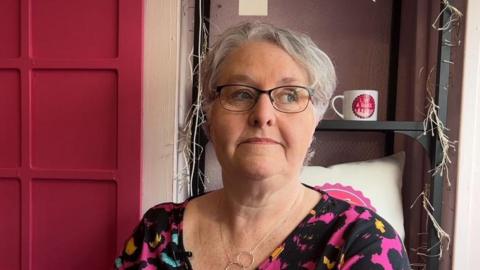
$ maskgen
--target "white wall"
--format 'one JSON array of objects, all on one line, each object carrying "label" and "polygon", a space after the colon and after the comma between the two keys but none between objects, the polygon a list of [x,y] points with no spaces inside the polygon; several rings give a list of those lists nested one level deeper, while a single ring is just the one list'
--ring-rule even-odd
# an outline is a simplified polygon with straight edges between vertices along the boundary
[{"label": "white wall", "polygon": [[457,187],[457,193],[453,261],[453,269],[463,270],[464,269],[478,269],[480,262],[480,228],[480,216],[479,212],[480,200],[480,142],[478,138],[480,138],[480,1],[476,0],[469,0],[466,18],[466,37],[464,59],[463,95],[462,99],[461,122],[459,142],[459,153]]},{"label": "white wall", "polygon": [[181,131],[185,125],[185,118],[191,104],[192,74],[190,62],[193,43],[194,0],[145,0],[144,21],[144,54],[143,135],[142,156],[143,160],[142,177],[142,214],[152,206],[161,202],[174,201],[183,201],[187,196],[185,177],[182,177],[186,165],[183,161],[181,152],[183,145]]},{"label": "white wall", "polygon": [[144,67],[143,104],[143,137],[142,156],[143,160],[142,177],[142,213],[152,206],[160,202],[172,201],[174,196],[174,178],[176,174],[177,130],[178,130],[177,107],[179,79],[179,59],[181,0],[145,0],[144,19]]}]

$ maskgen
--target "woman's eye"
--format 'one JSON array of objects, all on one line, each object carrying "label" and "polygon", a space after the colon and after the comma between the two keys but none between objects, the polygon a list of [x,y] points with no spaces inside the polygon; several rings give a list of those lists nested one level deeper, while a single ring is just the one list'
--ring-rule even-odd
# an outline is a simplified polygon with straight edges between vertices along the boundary
[{"label": "woman's eye", "polygon": [[230,96],[231,99],[238,100],[249,100],[254,99],[254,95],[248,90],[241,89],[233,92]]},{"label": "woman's eye", "polygon": [[286,91],[282,91],[279,96],[278,101],[282,103],[294,103],[298,101],[298,96],[295,90],[286,90]]}]

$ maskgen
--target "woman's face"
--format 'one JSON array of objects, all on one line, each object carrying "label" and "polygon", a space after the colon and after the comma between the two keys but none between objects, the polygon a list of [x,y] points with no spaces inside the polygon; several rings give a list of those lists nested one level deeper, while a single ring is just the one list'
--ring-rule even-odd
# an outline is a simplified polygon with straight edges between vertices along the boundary
[{"label": "woman's face", "polygon": [[[225,175],[243,176],[258,180],[278,176],[291,178],[298,177],[305,156],[312,139],[316,124],[313,106],[309,101],[308,107],[303,112],[295,113],[283,113],[276,110],[272,105],[268,95],[261,94],[254,108],[246,112],[234,112],[226,110],[222,107],[218,98],[214,102],[209,117],[209,132],[219,161]],[[232,84],[241,84],[248,85],[262,89],[269,89],[284,85],[293,85],[304,86],[308,85],[307,75],[303,68],[299,65],[281,48],[273,44],[262,41],[251,41],[232,51],[224,60],[220,67],[220,73],[217,85]]]}]

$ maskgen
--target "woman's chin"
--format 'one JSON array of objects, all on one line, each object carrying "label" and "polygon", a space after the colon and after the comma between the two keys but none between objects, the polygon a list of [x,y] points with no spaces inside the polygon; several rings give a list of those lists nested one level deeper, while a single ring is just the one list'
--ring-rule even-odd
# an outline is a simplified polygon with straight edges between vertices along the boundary
[{"label": "woman's chin", "polygon": [[250,157],[246,159],[243,159],[237,163],[237,172],[245,177],[247,177],[252,180],[261,180],[269,178],[276,175],[281,175],[284,170],[286,169],[282,162],[277,159],[274,159],[270,157]]}]

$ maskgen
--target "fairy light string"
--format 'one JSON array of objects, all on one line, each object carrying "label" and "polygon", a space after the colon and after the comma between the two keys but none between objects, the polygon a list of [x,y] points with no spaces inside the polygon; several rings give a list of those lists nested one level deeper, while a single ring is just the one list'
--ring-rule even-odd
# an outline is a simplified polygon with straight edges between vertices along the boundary
[{"label": "fairy light string", "polygon": [[[429,171],[433,176],[438,175],[443,177],[444,181],[451,187],[451,182],[449,172],[449,166],[452,161],[450,157],[451,150],[456,150],[455,146],[458,142],[452,141],[447,134],[449,130],[439,116],[439,105],[437,105],[433,96],[432,91],[435,85],[432,81],[432,75],[435,68],[432,68],[427,76],[426,91],[426,114],[423,123],[424,135],[436,136],[439,142],[442,154],[442,157],[439,163]],[[428,198],[428,191],[426,185],[425,190],[419,194],[410,207],[413,208],[416,203],[421,200],[423,208],[427,215],[427,223],[431,222],[439,240],[436,243],[429,247],[425,245],[415,249],[417,255],[425,257],[435,257],[442,258],[444,252],[449,250],[451,239],[450,235],[444,230],[433,214],[435,210]],[[461,45],[458,29],[460,25],[463,14],[447,0],[442,0],[443,7],[432,24],[432,28],[438,31],[456,31],[455,41],[447,40],[442,40],[442,46],[455,47]],[[453,65],[454,62],[444,59],[439,59],[443,63]],[[431,254],[431,251],[439,245],[439,250],[438,254]],[[440,26],[442,20],[445,14],[449,16],[446,22]],[[425,266],[421,264],[412,264],[412,266]],[[444,91],[445,87],[443,86],[439,91]]]}]

